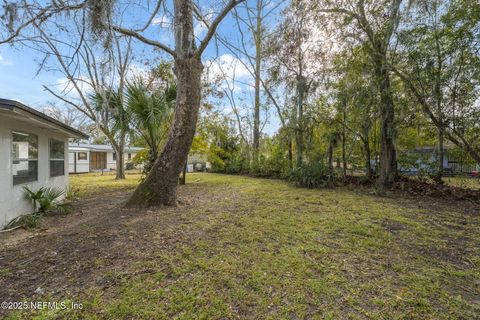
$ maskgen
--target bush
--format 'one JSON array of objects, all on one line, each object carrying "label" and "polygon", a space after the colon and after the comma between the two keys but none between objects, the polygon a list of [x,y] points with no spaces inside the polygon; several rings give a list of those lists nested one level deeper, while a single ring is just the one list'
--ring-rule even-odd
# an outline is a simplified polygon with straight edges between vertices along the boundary
[{"label": "bush", "polygon": [[261,154],[258,161],[253,163],[250,169],[250,173],[258,177],[281,178],[285,178],[288,174],[288,163],[284,157],[279,157],[274,154],[267,158]]},{"label": "bush", "polygon": [[47,214],[53,214],[58,213],[65,214],[70,212],[72,208],[70,202],[61,202],[61,197],[66,194],[67,197],[75,198],[74,191],[68,188],[67,193],[60,189],[52,187],[43,187],[34,192],[27,187],[23,186],[25,197],[32,201],[34,208],[34,213],[22,215],[10,221],[5,228],[7,229],[19,226],[27,228],[33,228],[38,226],[42,217]]},{"label": "bush", "polygon": [[65,191],[52,187],[43,187],[35,192],[24,186],[23,188],[26,197],[32,201],[34,206],[34,213],[45,213],[51,211],[56,210],[64,212],[67,208],[61,203],[60,199],[65,193]]},{"label": "bush", "polygon": [[332,182],[334,177],[334,173],[330,172],[328,168],[323,162],[319,161],[320,162],[316,162],[303,165],[303,166],[293,170],[290,176],[290,181],[292,181],[296,186],[301,187],[311,188],[326,187]]},{"label": "bush", "polygon": [[144,168],[143,169],[144,173],[146,174],[150,168],[151,165],[149,155],[149,149],[145,148],[145,149],[140,150],[132,159],[128,164],[127,162],[127,170],[131,169],[128,169],[129,163],[134,167]]},{"label": "bush", "polygon": [[19,216],[11,220],[5,227],[5,229],[9,229],[14,228],[20,226],[28,229],[31,228],[35,228],[39,225],[40,221],[43,216],[43,214],[39,213],[33,213],[31,214],[27,214]]},{"label": "bush", "polygon": [[218,172],[222,172],[230,174],[241,174],[248,173],[249,171],[249,163],[247,158],[245,157],[240,153],[236,153],[229,159],[225,161],[225,165],[222,171],[218,171]]}]

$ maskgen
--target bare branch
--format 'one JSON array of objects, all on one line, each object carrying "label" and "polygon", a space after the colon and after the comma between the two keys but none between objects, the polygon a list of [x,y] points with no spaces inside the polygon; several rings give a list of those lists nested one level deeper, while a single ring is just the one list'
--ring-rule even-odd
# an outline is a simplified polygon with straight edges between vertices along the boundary
[{"label": "bare branch", "polygon": [[144,43],[158,48],[166,52],[175,58],[177,56],[176,55],[175,51],[170,48],[166,45],[157,41],[150,39],[147,38],[135,31],[130,29],[126,29],[118,26],[113,26],[113,30],[114,30],[122,34],[133,37],[140,41]]},{"label": "bare branch", "polygon": [[211,39],[214,35],[219,24],[232,9],[239,4],[245,1],[246,0],[230,0],[230,1],[223,9],[218,15],[209,27],[208,31],[205,37],[201,42],[199,47],[197,50],[197,55],[201,57],[201,55],[208,45]]}]

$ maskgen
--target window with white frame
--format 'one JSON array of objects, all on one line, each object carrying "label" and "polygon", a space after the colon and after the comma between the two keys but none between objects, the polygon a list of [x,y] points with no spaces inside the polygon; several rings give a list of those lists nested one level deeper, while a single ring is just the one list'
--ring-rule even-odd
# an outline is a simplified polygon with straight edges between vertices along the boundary
[{"label": "window with white frame", "polygon": [[54,177],[61,176],[65,175],[65,146],[64,141],[53,139],[49,139],[50,166],[50,177]]},{"label": "window with white frame", "polygon": [[24,132],[12,131],[12,166],[13,184],[15,185],[35,181],[38,179],[38,136]]}]

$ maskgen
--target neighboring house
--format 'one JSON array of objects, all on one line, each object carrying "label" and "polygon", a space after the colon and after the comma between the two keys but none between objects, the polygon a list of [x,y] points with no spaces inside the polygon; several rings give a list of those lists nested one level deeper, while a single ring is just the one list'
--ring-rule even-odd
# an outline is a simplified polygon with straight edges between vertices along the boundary
[{"label": "neighboring house", "polygon": [[206,156],[201,154],[192,154],[194,155],[189,155],[187,161],[187,172],[204,171],[209,171],[211,168],[211,164],[208,160]]},{"label": "neighboring house", "polygon": [[[403,161],[399,164],[399,170],[406,173],[412,174],[416,174],[420,171],[429,172],[433,172],[436,170],[437,152],[435,148],[431,147],[420,147],[413,150],[410,150],[400,153],[400,157]],[[453,148],[451,147],[446,147],[444,155],[443,166],[445,175],[464,174],[470,174],[479,170],[480,168],[480,164],[474,164],[470,163],[464,159],[459,158],[452,152]]]},{"label": "neighboring house", "polygon": [[68,157],[66,157],[68,150],[68,138],[88,139],[88,136],[50,117],[19,102],[0,98],[0,229],[12,219],[23,214],[32,213],[33,209],[31,201],[25,198],[23,187],[25,186],[35,191],[42,187],[55,187],[66,190],[68,186]]},{"label": "neighboring house", "polygon": [[[69,173],[82,173],[98,171],[105,171],[116,170],[116,154],[110,145],[87,144],[75,143],[69,143]],[[135,155],[144,148],[126,146],[124,150],[124,162],[126,163],[131,162]]]}]

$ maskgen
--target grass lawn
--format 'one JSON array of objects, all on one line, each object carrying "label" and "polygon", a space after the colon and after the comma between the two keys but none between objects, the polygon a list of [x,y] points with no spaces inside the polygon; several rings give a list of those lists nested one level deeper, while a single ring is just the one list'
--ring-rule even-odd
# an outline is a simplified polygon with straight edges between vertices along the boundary
[{"label": "grass lawn", "polygon": [[[140,319],[480,319],[480,215],[478,205],[461,202],[450,203],[441,199],[407,197],[396,194],[381,199],[363,189],[353,190],[345,188],[313,190],[295,188],[281,181],[212,174],[187,174],[187,185],[180,188],[180,204],[177,208],[127,209],[120,206],[138,182],[139,175],[127,175],[126,181],[114,181],[111,175],[90,175],[71,177],[72,187],[79,189],[81,210],[67,217],[68,227],[51,232],[42,238],[29,240],[34,249],[24,253],[26,261],[35,252],[39,252],[37,268],[45,262],[48,270],[40,272],[33,283],[21,278],[20,270],[28,270],[23,261],[0,267],[9,272],[0,272],[0,296],[23,297],[29,302],[36,286],[45,288],[44,296],[34,296],[37,301],[61,301],[83,303],[83,310],[52,310],[16,312],[8,315],[9,319],[31,319],[34,315],[41,319]],[[56,263],[49,267],[45,251],[53,246],[57,250]],[[0,250],[0,255],[13,256],[16,246]],[[1,287],[13,281],[19,281],[5,290]],[[68,240],[70,251],[61,249]]]},{"label": "grass lawn", "polygon": [[125,172],[126,180],[115,180],[115,173],[113,172],[98,173],[78,174],[76,175],[70,174],[70,187],[80,198],[90,197],[100,193],[104,194],[109,192],[116,191],[123,189],[135,188],[138,184],[141,178],[141,174],[134,170]]}]

